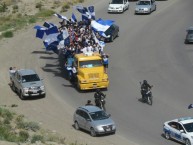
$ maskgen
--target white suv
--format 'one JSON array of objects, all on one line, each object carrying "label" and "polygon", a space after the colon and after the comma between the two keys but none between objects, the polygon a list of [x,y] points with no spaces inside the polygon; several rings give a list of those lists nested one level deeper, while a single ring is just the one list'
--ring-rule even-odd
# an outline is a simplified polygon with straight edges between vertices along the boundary
[{"label": "white suv", "polygon": [[108,12],[109,13],[114,13],[112,12],[117,13],[123,13],[124,11],[129,9],[129,1],[127,0],[111,0],[113,1],[109,3]]}]

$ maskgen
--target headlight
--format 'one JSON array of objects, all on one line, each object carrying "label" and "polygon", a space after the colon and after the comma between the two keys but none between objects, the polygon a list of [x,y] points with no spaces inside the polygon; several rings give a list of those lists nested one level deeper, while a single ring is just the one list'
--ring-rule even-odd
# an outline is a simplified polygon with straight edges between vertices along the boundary
[{"label": "headlight", "polygon": [[46,88],[44,86],[40,86],[40,89],[43,90]]},{"label": "headlight", "polygon": [[29,88],[23,88],[23,90],[24,92],[28,92]]},{"label": "headlight", "polygon": [[114,129],[115,131],[116,127],[113,123],[112,128],[113,131]]},{"label": "headlight", "polygon": [[118,7],[121,9],[122,9],[122,6]]},{"label": "headlight", "polygon": [[103,126],[100,126],[96,127],[96,130],[100,131],[104,131],[105,130],[101,127]]}]

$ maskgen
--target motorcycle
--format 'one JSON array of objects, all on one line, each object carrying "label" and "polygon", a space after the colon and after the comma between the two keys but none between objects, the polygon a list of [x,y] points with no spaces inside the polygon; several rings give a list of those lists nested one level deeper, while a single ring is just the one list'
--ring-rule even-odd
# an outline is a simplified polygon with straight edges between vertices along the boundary
[{"label": "motorcycle", "polygon": [[67,71],[68,76],[68,80],[70,80],[71,81],[73,77],[72,67],[70,66],[66,66],[66,68],[65,68]]},{"label": "motorcycle", "polygon": [[100,108],[105,111],[106,111],[105,104],[106,103],[105,99],[106,95],[104,97],[100,97],[102,98],[100,99],[95,98],[95,102],[96,106]]},{"label": "motorcycle", "polygon": [[[142,100],[143,102],[148,104],[151,105],[153,104],[153,98],[152,93],[150,88],[148,91],[144,90],[141,90],[142,94],[141,92],[142,96]],[[140,84],[141,86],[141,81]]]}]

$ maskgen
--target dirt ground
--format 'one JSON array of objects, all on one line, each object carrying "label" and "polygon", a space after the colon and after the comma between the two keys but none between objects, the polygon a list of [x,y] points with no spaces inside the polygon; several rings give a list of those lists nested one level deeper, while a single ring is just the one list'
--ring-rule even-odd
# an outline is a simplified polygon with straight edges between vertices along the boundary
[{"label": "dirt ground", "polygon": [[[67,103],[54,93],[55,90],[52,90],[50,83],[46,76],[51,74],[44,72],[42,68],[44,67],[46,59],[41,59],[39,58],[50,57],[55,54],[48,54],[43,48],[41,40],[35,38],[35,32],[32,25],[31,25],[15,33],[14,37],[9,39],[2,39],[0,42],[0,90],[1,94],[0,99],[0,106],[6,105],[10,109],[20,114],[23,114],[28,120],[38,122],[42,127],[46,129],[50,129],[54,133],[58,133],[66,139],[66,142],[76,142],[80,144],[95,145],[134,145],[134,143],[131,143],[126,139],[122,137],[117,134],[109,136],[92,138],[89,134],[79,131],[75,130],[72,125],[72,115],[75,109]],[[46,86],[47,94],[46,98],[42,99],[22,101],[10,88],[8,84],[9,82],[9,77],[8,70],[10,66],[14,66],[18,68],[32,68],[37,71],[40,76],[43,76]],[[50,21],[58,21],[58,18],[52,17]],[[9,145],[9,143],[4,142],[0,142],[0,145]],[[13,104],[17,104],[19,107],[9,107]],[[94,2],[98,2],[95,0],[90,0],[89,3]],[[30,3],[31,6],[34,3]],[[24,1],[27,2],[27,0]],[[42,22],[39,23],[42,24]]]}]

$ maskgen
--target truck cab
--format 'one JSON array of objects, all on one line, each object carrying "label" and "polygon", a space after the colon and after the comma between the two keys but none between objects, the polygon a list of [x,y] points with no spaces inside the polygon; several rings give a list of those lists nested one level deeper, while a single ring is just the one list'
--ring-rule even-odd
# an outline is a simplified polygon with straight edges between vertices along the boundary
[{"label": "truck cab", "polygon": [[108,12],[109,13],[123,13],[124,11],[129,9],[129,1],[127,0],[113,0],[109,3]]},{"label": "truck cab", "polygon": [[74,59],[75,59],[74,64],[77,68],[77,88],[80,90],[89,90],[94,89],[103,88],[107,89],[109,82],[108,76],[105,72],[105,69],[103,64],[102,61],[101,55],[99,53],[93,52],[95,53],[87,53],[75,54]]}]

